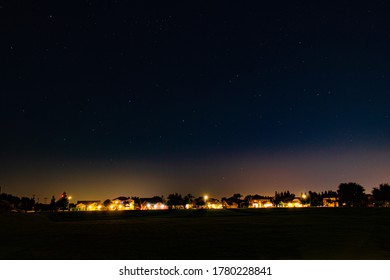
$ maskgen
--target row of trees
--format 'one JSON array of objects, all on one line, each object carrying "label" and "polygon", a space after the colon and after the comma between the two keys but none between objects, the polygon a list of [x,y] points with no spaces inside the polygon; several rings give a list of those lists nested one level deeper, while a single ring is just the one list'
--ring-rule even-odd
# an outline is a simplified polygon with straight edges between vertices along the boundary
[{"label": "row of trees", "polygon": [[169,194],[167,198],[167,205],[171,208],[175,208],[179,207],[181,208],[188,204],[194,204],[197,206],[201,206],[205,205],[205,199],[206,198],[202,197],[195,198],[192,194],[187,194],[183,198],[181,194],[175,193],[173,194]]},{"label": "row of trees", "polygon": [[69,199],[65,191],[57,201],[53,195],[50,204],[36,203],[35,198],[22,197],[22,198],[17,197],[10,194],[2,193],[0,195],[1,206],[0,208],[8,210],[14,209],[18,209],[24,211],[33,211],[31,210],[40,211],[48,211],[65,210],[69,208]]},{"label": "row of trees", "polygon": [[[364,207],[372,204],[373,205],[379,207],[390,207],[390,184],[381,184],[378,188],[374,188],[372,192],[372,196],[366,195],[364,187],[356,183],[350,182],[352,183],[344,183],[340,184],[337,191],[330,190],[322,192],[318,192],[308,191],[308,193],[302,194],[298,197],[302,202],[304,204],[308,204],[311,206],[323,206],[323,200],[329,198],[336,198],[340,206],[349,207]],[[275,196],[248,195],[243,198],[242,194],[237,193],[228,198],[224,197],[220,200],[229,204],[235,204],[239,207],[248,207],[251,200],[254,199],[269,199],[274,205],[278,205],[281,202],[292,201],[296,196],[296,195],[287,191],[275,192]],[[204,205],[205,201],[203,197],[195,199],[191,194],[187,194],[184,198],[181,194],[176,193],[169,195],[167,205],[173,207],[182,206],[186,204],[190,204],[195,202],[196,206]]]},{"label": "row of trees", "polygon": [[26,211],[32,210],[35,204],[35,199],[33,198],[24,197],[20,198],[9,194],[1,193],[0,196],[0,201],[3,201],[2,206],[2,208],[7,209],[17,208]]}]

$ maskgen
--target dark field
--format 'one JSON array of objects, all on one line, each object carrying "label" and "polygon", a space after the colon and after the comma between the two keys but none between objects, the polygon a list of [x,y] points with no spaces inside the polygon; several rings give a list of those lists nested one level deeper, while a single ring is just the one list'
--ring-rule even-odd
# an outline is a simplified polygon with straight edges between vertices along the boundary
[{"label": "dark field", "polygon": [[98,212],[72,212],[35,214],[31,213],[20,213],[0,214],[0,259],[7,259],[298,259],[390,259],[390,209],[305,208],[307,209],[251,209],[205,210],[151,211]]}]

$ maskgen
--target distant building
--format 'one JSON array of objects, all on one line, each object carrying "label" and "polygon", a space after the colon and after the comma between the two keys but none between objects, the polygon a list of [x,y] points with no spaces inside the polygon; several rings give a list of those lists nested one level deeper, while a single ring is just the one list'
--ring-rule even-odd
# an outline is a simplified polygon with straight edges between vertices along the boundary
[{"label": "distant building", "polygon": [[167,210],[168,208],[168,206],[163,203],[163,199],[160,197],[154,196],[156,197],[148,198],[140,198],[140,209],[143,210]]},{"label": "distant building", "polygon": [[213,198],[207,198],[206,203],[206,208],[211,209],[221,209],[223,208],[223,204],[217,199]]},{"label": "distant building", "polygon": [[337,197],[324,197],[323,200],[323,207],[339,207],[339,202]]},{"label": "distant building", "polygon": [[373,196],[374,195],[368,194],[366,194],[366,207],[374,207],[375,205],[375,200]]},{"label": "distant building", "polygon": [[249,204],[248,207],[251,208],[264,208],[273,207],[273,204],[270,199],[264,198],[252,198],[249,200]]},{"label": "distant building", "polygon": [[223,209],[224,208],[239,208],[239,205],[235,202],[227,200],[222,200]]},{"label": "distant building", "polygon": [[282,207],[295,208],[307,207],[309,206],[308,204],[304,204],[299,198],[294,198],[293,200],[281,201],[278,206],[278,207]]},{"label": "distant building", "polygon": [[134,200],[129,197],[120,196],[112,200],[112,204],[109,207],[110,210],[134,210],[135,208],[135,204]]},{"label": "distant building", "polygon": [[102,206],[100,200],[96,200],[92,201],[77,201],[76,206],[76,211],[94,211],[101,210]]}]

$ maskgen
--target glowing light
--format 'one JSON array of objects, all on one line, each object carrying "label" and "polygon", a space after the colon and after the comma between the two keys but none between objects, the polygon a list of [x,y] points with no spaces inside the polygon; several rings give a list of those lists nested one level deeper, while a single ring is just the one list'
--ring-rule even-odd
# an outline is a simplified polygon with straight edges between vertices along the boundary
[{"label": "glowing light", "polygon": [[146,206],[148,207],[146,208],[150,208],[151,206],[151,204],[149,202]]},{"label": "glowing light", "polygon": [[115,205],[114,207],[114,205],[110,205],[110,210],[114,210]]}]

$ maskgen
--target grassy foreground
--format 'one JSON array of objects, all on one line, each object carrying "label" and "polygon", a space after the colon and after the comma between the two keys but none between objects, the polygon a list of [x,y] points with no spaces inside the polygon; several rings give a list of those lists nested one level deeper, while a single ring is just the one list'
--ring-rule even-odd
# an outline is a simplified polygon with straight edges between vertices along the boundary
[{"label": "grassy foreground", "polygon": [[390,209],[304,208],[306,209],[251,209],[205,210],[151,211],[98,212],[22,213],[0,214],[0,259],[298,259],[390,259]]}]

